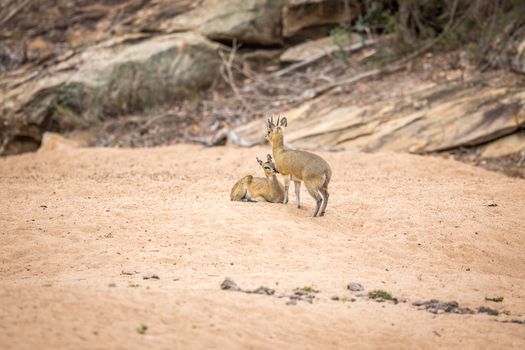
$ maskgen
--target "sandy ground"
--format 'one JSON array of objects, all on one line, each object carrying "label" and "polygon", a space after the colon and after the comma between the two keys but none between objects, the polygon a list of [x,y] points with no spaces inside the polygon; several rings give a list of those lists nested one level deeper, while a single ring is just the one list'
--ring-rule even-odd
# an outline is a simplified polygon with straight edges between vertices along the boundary
[{"label": "sandy ground", "polygon": [[[397,154],[324,153],[332,167],[331,198],[326,217],[309,218],[314,202],[302,188],[303,209],[283,204],[229,202],[229,189],[243,174],[261,174],[254,156],[264,157],[269,147],[246,149],[228,147],[207,149],[186,145],[155,149],[74,149],[0,159],[0,349],[67,349],[282,348],[477,348],[525,348],[525,325],[495,322],[499,320],[525,319],[525,182],[449,160]],[[288,299],[221,290],[220,283],[229,276],[242,288],[271,287],[278,293],[291,293],[295,287],[312,286],[320,290],[312,304],[300,300],[296,305],[285,305]],[[442,314],[435,315],[411,305],[414,300],[457,300],[461,306],[476,308],[483,305],[507,312],[498,316]],[[350,281],[362,283],[366,290],[385,289],[407,303],[377,303],[345,289]],[[485,302],[485,296],[504,296],[503,303]],[[144,273],[157,273],[161,279],[143,280]],[[334,296],[358,299],[354,302],[330,300]],[[142,324],[149,328],[142,335],[137,330]],[[122,274],[122,270],[138,272],[132,275]]]}]

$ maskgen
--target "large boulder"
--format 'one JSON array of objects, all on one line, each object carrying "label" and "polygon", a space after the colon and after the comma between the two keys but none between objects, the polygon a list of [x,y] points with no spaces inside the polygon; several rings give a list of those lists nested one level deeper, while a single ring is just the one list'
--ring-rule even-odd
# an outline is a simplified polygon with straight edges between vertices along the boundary
[{"label": "large boulder", "polygon": [[161,25],[161,29],[168,32],[180,30],[191,30],[196,31],[213,40],[236,41],[244,43],[261,44],[266,45],[279,43],[282,41],[280,28],[281,18],[281,8],[286,0],[204,0],[201,5],[190,11],[174,18],[170,21],[166,21]]},{"label": "large boulder", "polygon": [[349,22],[358,15],[357,8],[354,4],[344,0],[204,0],[201,5],[188,12],[165,21],[159,26],[161,30],[167,32],[191,30],[196,31],[213,40],[226,41],[236,41],[242,43],[266,45],[280,44],[287,38],[292,37],[305,28],[315,27],[321,25],[336,25],[342,22]]},{"label": "large boulder", "polygon": [[66,130],[108,117],[135,112],[147,112],[159,106],[172,103],[178,99],[210,86],[217,76],[221,62],[218,51],[226,49],[221,45],[214,43],[195,33],[178,33],[148,38],[138,35],[111,40],[85,50],[81,54],[74,56],[55,66],[31,81],[14,81],[8,86],[7,93],[0,98],[1,113],[3,125],[0,135],[0,154],[11,154],[34,150],[38,147],[43,130]]}]

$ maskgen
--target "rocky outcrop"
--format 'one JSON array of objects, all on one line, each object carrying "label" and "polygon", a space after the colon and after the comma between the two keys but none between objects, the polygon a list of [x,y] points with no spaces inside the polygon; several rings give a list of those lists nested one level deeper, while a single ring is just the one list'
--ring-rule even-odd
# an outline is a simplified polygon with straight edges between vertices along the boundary
[{"label": "rocky outcrop", "polygon": [[[0,45],[0,91],[0,155],[38,150],[44,131],[66,131],[89,125],[108,118],[136,113],[145,118],[160,107],[170,105],[211,85],[222,63],[218,52],[227,48],[210,40],[256,44],[258,52],[254,53],[247,44],[232,66],[232,75],[238,74],[240,63],[248,85],[238,89],[243,93],[267,90],[270,102],[282,89],[285,104],[270,104],[277,109],[301,103],[295,108],[284,112],[289,121],[286,140],[291,146],[314,149],[349,149],[367,151],[386,150],[419,153],[435,152],[480,144],[479,153],[482,157],[491,158],[523,151],[523,132],[512,134],[525,125],[525,92],[514,84],[479,83],[480,76],[463,54],[440,77],[432,65],[422,64],[424,78],[412,81],[394,81],[375,87],[351,86],[364,91],[360,96],[354,97],[346,79],[337,79],[339,73],[349,78],[359,75],[360,60],[381,51],[379,40],[363,40],[342,26],[331,32],[331,37],[319,38],[340,23],[348,23],[358,15],[358,2],[343,0],[223,0],[134,2],[129,0],[103,3],[88,0],[74,9],[52,1],[24,2],[24,11],[13,11],[17,2],[10,2],[0,13],[9,15],[1,21],[14,27],[11,42],[25,41],[19,46]],[[320,60],[333,53],[351,53],[370,44],[378,46],[363,53],[350,65],[332,70],[332,75],[319,74],[318,79],[288,89],[292,79],[278,83],[277,78],[288,77],[306,67],[306,75],[314,76],[315,69],[323,65]],[[229,128],[238,116],[230,113],[232,121],[215,138],[248,146],[261,142],[262,121],[253,122],[236,129]],[[517,35],[505,60],[518,72],[525,73],[525,41]],[[252,68],[247,57],[271,63],[262,70]],[[247,103],[247,121],[261,111]],[[42,16],[57,19],[57,23],[47,23],[40,28],[38,22]],[[253,72],[270,74],[262,79],[252,79]],[[296,63],[279,70],[278,61]],[[281,53],[281,44],[288,46],[300,42]],[[438,79],[445,79],[449,82],[439,86]]]},{"label": "rocky outcrop", "polygon": [[242,43],[265,45],[280,44],[287,38],[292,37],[304,29],[321,25],[336,25],[343,22],[348,22],[357,16],[357,8],[348,1],[340,0],[205,0],[201,5],[190,11],[163,23],[159,28],[165,32],[182,31],[190,30],[199,32],[210,39],[222,41],[236,41]]},{"label": "rocky outcrop", "polygon": [[[286,140],[290,146],[313,149],[349,149],[365,151],[396,151],[418,153],[426,153],[447,150],[459,147],[479,145],[512,133],[525,125],[525,90],[506,87],[497,88],[482,86],[465,88],[461,85],[455,85],[450,87],[440,88],[433,86],[401,99],[399,97],[387,98],[372,104],[335,106],[323,103],[324,97],[313,100],[283,114],[289,119]],[[264,126],[264,120],[259,120],[235,130],[238,137],[247,142],[262,141],[260,133]]]},{"label": "rocky outcrop", "polygon": [[190,30],[197,31],[212,40],[234,41],[244,43],[261,44],[266,45],[279,43],[282,41],[280,25],[281,21],[281,8],[286,0],[205,0],[201,5],[192,10],[162,24],[161,29],[168,32],[184,30]]},{"label": "rocky outcrop", "polygon": [[55,129],[66,130],[109,117],[137,112],[146,112],[157,107],[171,103],[182,97],[209,86],[217,76],[221,61],[217,51],[225,49],[221,45],[214,43],[195,33],[179,33],[148,38],[138,34],[111,40],[87,49],[80,54],[64,61],[30,81],[13,81],[5,96],[1,98],[0,105],[4,107],[2,111],[4,127],[0,135],[0,154],[10,154],[37,149],[43,130]]}]

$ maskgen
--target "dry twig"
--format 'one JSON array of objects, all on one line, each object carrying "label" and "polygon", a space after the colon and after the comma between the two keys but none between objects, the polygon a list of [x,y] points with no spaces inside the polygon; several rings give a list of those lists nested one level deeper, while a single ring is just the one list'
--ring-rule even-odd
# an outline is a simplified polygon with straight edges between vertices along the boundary
[{"label": "dry twig", "polygon": [[244,98],[236,86],[234,77],[232,71],[232,66],[238,46],[236,44],[235,40],[234,40],[228,59],[225,58],[223,52],[218,52],[223,62],[223,66],[224,70],[221,70],[221,74],[226,82],[228,83],[237,98],[247,110],[251,113],[253,113],[253,109]]},{"label": "dry twig", "polygon": [[0,27],[4,25],[6,23],[12,18],[27,5],[30,3],[30,0],[25,0],[27,1],[23,1],[10,12],[1,20],[0,21]]}]

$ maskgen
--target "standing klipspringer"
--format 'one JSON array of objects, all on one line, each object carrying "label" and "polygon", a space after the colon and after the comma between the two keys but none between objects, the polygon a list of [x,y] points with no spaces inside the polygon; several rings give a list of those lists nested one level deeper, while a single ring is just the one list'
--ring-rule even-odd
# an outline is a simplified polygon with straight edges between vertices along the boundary
[{"label": "standing klipspringer", "polygon": [[325,212],[329,197],[327,188],[331,177],[332,172],[328,163],[318,155],[304,151],[286,149],[284,146],[284,129],[287,125],[287,118],[278,119],[275,125],[272,118],[268,119],[267,132],[267,137],[272,146],[273,158],[278,172],[285,176],[284,195],[283,203],[288,203],[288,192],[290,180],[294,181],[297,206],[300,209],[300,191],[301,181],[303,181],[309,193],[316,200],[316,206],[312,216],[323,216]]}]

